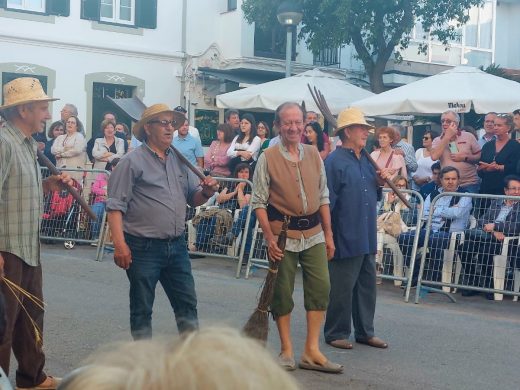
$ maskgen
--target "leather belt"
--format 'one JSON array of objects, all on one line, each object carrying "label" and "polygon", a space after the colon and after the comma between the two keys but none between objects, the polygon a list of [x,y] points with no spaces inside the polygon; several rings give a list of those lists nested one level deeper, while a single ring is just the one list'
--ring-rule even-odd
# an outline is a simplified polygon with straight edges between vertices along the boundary
[{"label": "leather belt", "polygon": [[[319,212],[318,211],[312,214],[303,216],[290,216],[290,221],[288,226],[288,230],[299,230],[301,231],[311,229],[320,224]],[[274,206],[268,205],[267,207],[268,221],[284,221],[284,215],[278,210]]]}]

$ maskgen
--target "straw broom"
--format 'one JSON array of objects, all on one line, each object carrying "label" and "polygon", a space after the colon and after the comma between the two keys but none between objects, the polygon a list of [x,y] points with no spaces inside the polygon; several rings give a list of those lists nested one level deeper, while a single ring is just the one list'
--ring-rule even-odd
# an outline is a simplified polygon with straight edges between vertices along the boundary
[{"label": "straw broom", "polygon": [[28,317],[33,329],[35,336],[36,344],[42,347],[42,334],[41,330],[33,319],[29,314],[25,306],[22,302],[21,297],[17,293],[17,292],[24,296],[31,301],[38,307],[42,310],[44,310],[45,303],[40,299],[8,279],[4,276],[1,280],[5,283],[8,290],[12,292],[19,304],[22,309]]},{"label": "straw broom", "polygon": [[[247,336],[258,340],[265,344],[267,340],[269,327],[269,308],[273,299],[274,289],[279,265],[283,258],[279,261],[269,261],[269,267],[257,307],[243,328],[243,332]],[[277,246],[284,252],[287,238],[287,233],[290,217],[285,217],[277,242]]]}]

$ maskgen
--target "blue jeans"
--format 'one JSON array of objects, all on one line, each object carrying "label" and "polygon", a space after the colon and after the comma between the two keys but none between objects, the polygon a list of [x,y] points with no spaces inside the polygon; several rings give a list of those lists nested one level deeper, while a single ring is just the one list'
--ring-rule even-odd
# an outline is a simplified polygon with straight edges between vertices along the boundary
[{"label": "blue jeans", "polygon": [[103,214],[105,210],[105,202],[98,202],[93,204],[91,208],[96,215],[97,217],[96,221],[92,221],[92,234],[91,238],[93,239],[97,239],[98,238],[101,226],[102,218]]},{"label": "blue jeans", "polygon": [[173,309],[179,333],[193,330],[198,328],[197,301],[194,282],[184,236],[180,236],[169,240],[164,240],[136,237],[125,233],[125,240],[132,252],[132,263],[126,272],[130,283],[130,323],[131,333],[134,339],[150,338],[152,334],[151,319],[157,281],[160,281]]},{"label": "blue jeans", "polygon": [[[442,268],[443,256],[443,250],[449,247],[451,233],[448,232],[440,231],[435,232],[431,231],[429,236],[427,248],[429,249],[428,261],[430,261],[428,268],[425,268],[425,272],[429,272],[427,280],[437,281],[439,279]],[[408,266],[410,265],[412,248],[415,235],[415,231],[403,233],[398,236],[398,242],[404,257],[404,264]],[[426,231],[425,229],[420,229],[419,236],[417,249],[424,247]],[[415,263],[413,279],[417,279],[420,267],[420,263]]]},{"label": "blue jeans", "polygon": [[[240,233],[244,230],[246,223],[247,216],[249,205],[247,205],[241,209],[238,217],[236,221],[234,221],[232,228],[232,234],[236,237],[238,237]],[[252,242],[252,237],[253,231],[256,221],[256,215],[253,211],[250,217],[248,235],[247,233],[245,248],[245,253],[250,253]]]}]

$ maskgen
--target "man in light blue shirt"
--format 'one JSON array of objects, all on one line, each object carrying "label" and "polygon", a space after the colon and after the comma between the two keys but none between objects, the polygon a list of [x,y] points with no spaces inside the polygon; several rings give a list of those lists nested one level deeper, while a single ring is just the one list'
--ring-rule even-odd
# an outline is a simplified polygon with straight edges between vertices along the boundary
[{"label": "man in light blue shirt", "polygon": [[202,171],[204,167],[204,152],[201,143],[200,139],[196,138],[189,133],[189,126],[187,118],[183,124],[178,131],[178,135],[174,137],[172,141],[172,145],[176,148],[193,164],[198,166]]},{"label": "man in light blue shirt", "polygon": [[[443,254],[443,250],[449,247],[451,233],[464,231],[468,225],[470,215],[472,207],[472,201],[470,197],[458,196],[447,196],[441,197],[434,203],[432,208],[432,194],[434,198],[438,194],[434,192],[427,197],[424,206],[424,218],[427,219],[432,212],[431,228],[427,246],[430,264],[427,269],[435,270],[436,275],[429,276],[427,280],[436,280],[438,272],[442,267],[438,264],[442,261]],[[456,192],[463,193],[466,191],[459,189],[460,173],[455,167],[447,166],[440,171],[440,177],[441,187],[438,193],[449,192]],[[410,257],[412,250],[413,243],[416,232],[412,231],[398,235],[398,239],[399,245],[405,259],[405,264],[410,264]],[[426,228],[422,228],[419,233],[418,248],[423,247],[425,243]],[[419,264],[415,265],[414,280],[418,274]]]}]

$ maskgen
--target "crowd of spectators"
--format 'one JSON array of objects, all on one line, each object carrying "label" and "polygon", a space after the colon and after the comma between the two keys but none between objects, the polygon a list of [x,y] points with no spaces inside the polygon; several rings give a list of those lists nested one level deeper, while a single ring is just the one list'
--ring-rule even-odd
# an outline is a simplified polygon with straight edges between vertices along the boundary
[{"label": "crowd of spectators", "polygon": [[[512,115],[506,114],[488,113],[484,119],[484,126],[478,135],[459,127],[460,117],[456,112],[448,111],[441,115],[441,134],[437,134],[432,130],[425,131],[423,137],[423,147],[415,151],[416,170],[408,171],[409,163],[395,160],[396,150],[400,148],[398,140],[404,133],[397,131],[393,140],[389,128],[381,128],[376,132],[380,147],[371,153],[380,167],[393,169],[397,185],[402,188],[411,188],[419,192],[424,202],[423,221],[410,220],[410,210],[397,200],[393,192],[387,193],[381,205],[378,223],[378,265],[383,263],[384,248],[394,260],[394,276],[402,276],[402,266],[410,265],[414,238],[418,235],[418,252],[416,260],[421,258],[423,249],[427,253],[424,269],[427,274],[426,280],[440,282],[446,250],[456,236],[455,252],[461,258],[462,270],[461,282],[471,288],[461,290],[464,296],[479,294],[477,288],[493,288],[493,255],[500,253],[505,237],[519,235],[520,223],[517,219],[519,202],[512,200],[494,200],[485,196],[494,195],[518,196],[520,189],[520,143],[513,139],[516,123]],[[502,268],[511,270],[518,266],[517,242],[509,247],[509,260]],[[419,271],[419,266],[417,262],[411,283],[416,284]],[[435,197],[443,192],[460,193],[460,195],[445,195],[434,202]],[[428,238],[426,243],[426,222],[431,219]],[[403,178],[407,173],[411,178],[411,187]],[[405,156],[410,153],[404,150],[397,153]],[[489,293],[485,297],[493,300],[493,294]],[[480,194],[481,198],[464,194]]]}]

